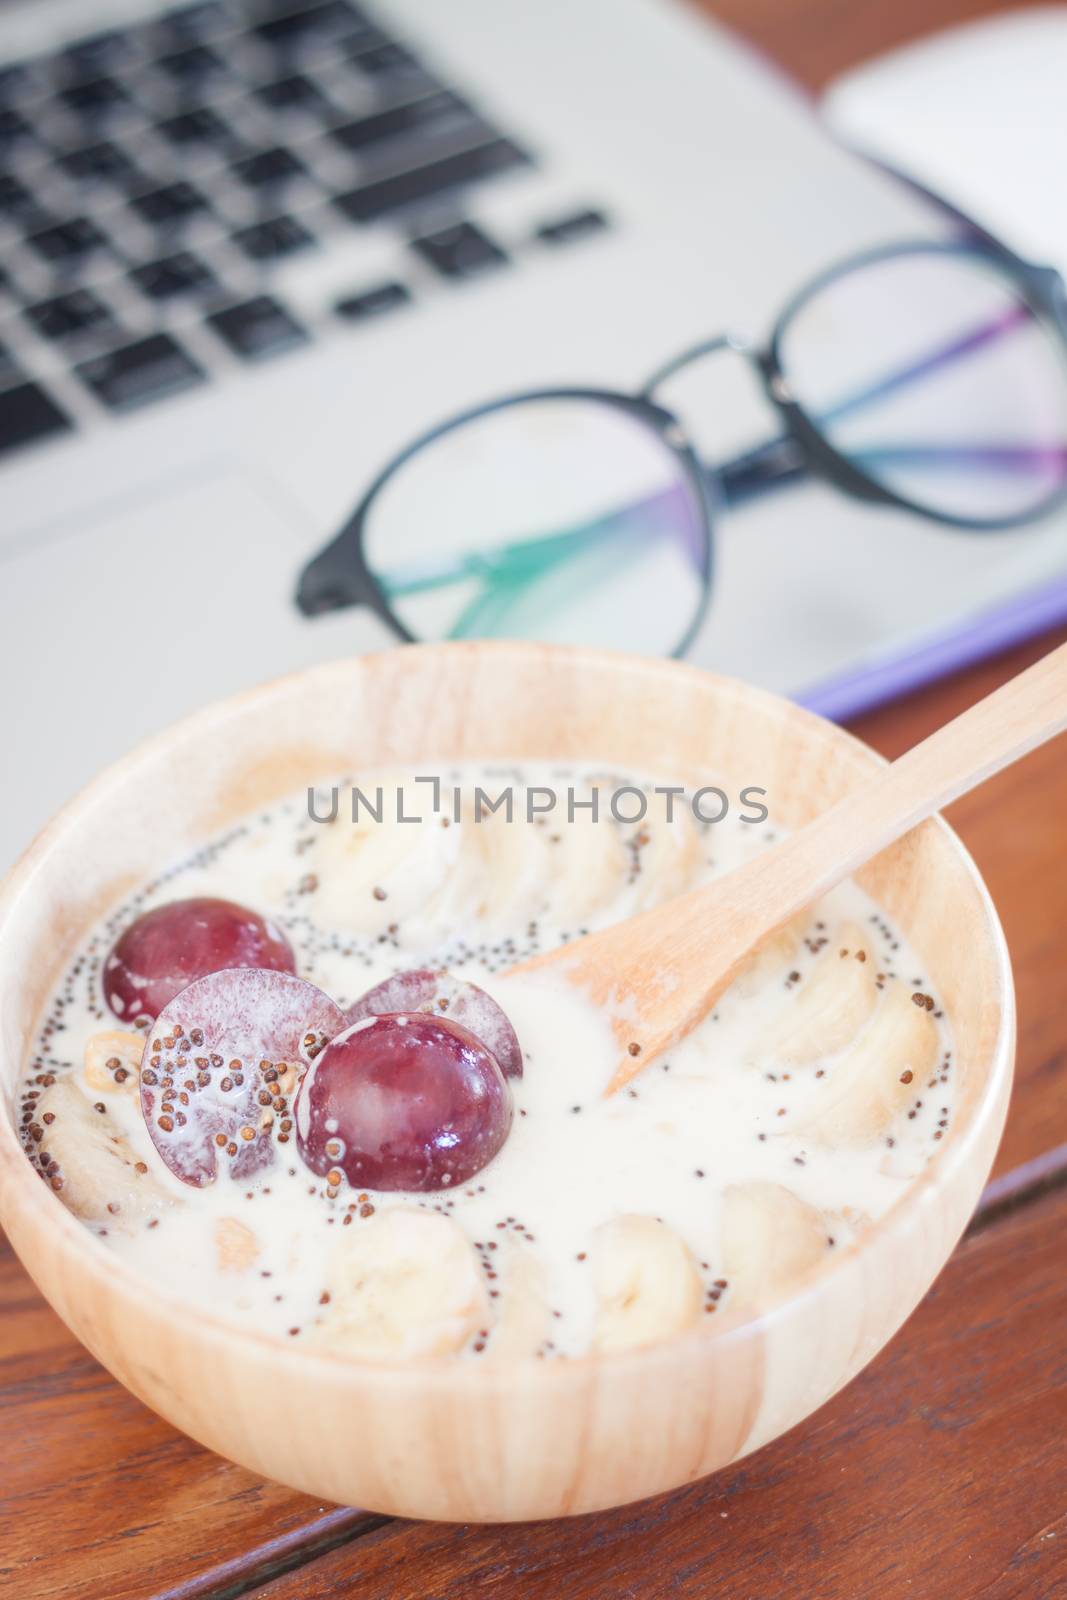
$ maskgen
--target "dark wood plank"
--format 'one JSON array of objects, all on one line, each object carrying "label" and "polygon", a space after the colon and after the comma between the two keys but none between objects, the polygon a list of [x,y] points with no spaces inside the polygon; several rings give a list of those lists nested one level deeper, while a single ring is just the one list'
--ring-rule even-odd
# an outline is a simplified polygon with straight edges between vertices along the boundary
[{"label": "dark wood plank", "polygon": [[[996,1171],[1002,1174],[1067,1142],[1067,1031],[1062,1000],[1064,929],[1067,925],[1067,873],[1063,866],[1067,832],[1067,739],[1044,747],[954,805],[947,814],[982,871],[1003,923],[1015,971],[1019,1020],[1016,1088]],[[1060,630],[858,720],[853,730],[885,755],[895,757],[1067,637],[1067,630]]]},{"label": "dark wood plank", "polygon": [[235,1581],[250,1581],[280,1569],[298,1548],[304,1557],[377,1521],[350,1510],[328,1507],[256,1478],[188,1441],[116,1384],[70,1334],[37,1293],[5,1241],[0,1243],[0,1591],[13,1600],[142,1600],[150,1594],[214,1595]]},{"label": "dark wood plank", "polygon": [[[103,1583],[109,1600],[148,1596],[212,1596],[267,1581],[274,1573],[301,1565],[384,1524],[386,1519],[326,1506],[257,1479],[186,1440],[127,1393],[82,1349],[41,1299],[6,1243],[0,1240],[0,1423],[4,1472],[0,1496],[0,1586],[14,1599],[98,1600]],[[988,1186],[974,1229],[990,1226],[1064,1180],[1066,1149],[1048,1152]]]},{"label": "dark wood plank", "polygon": [[833,77],[861,61],[939,30],[998,12],[1030,6],[1033,0],[894,0],[891,4],[884,0],[690,0],[700,9],[729,25],[783,65],[800,83],[817,90]]},{"label": "dark wood plank", "polygon": [[1047,1600],[1067,1593],[1067,1292],[1062,1231],[1067,1227],[1067,1191],[1061,1191],[967,1240],[911,1322],[873,1366],[807,1424],[711,1480],[635,1508],[572,1520],[498,1528],[394,1522],[256,1590],[256,1600],[335,1600],[336,1596],[448,1600],[519,1594],[526,1600],[656,1600],[696,1594],[703,1600],[791,1600],[815,1595],[824,1600]]}]

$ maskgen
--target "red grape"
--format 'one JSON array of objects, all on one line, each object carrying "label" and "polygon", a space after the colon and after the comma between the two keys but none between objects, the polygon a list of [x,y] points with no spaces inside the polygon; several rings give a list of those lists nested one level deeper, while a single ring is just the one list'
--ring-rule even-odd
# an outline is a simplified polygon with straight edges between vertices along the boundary
[{"label": "red grape", "polygon": [[425,1191],[459,1186],[488,1164],[503,1144],[512,1121],[511,1095],[495,1056],[472,1033],[454,1021],[424,1013],[400,1013],[363,1018],[332,1040],[310,1066],[298,1091],[295,1113],[298,1149],[309,1167],[320,1176],[339,1168],[354,1188]]},{"label": "red grape", "polygon": [[484,990],[445,971],[419,969],[396,973],[371,989],[346,1010],[349,1023],[369,1016],[400,1012],[423,1012],[447,1016],[480,1039],[496,1058],[505,1076],[519,1078],[523,1075],[523,1054],[515,1031],[505,1012]]},{"label": "red grape", "polygon": [[166,1165],[184,1182],[200,1187],[214,1180],[220,1158],[235,1178],[243,1179],[273,1161],[276,1142],[288,1142],[292,1134],[293,1085],[287,1081],[301,1073],[332,1036],[346,1027],[343,1013],[322,990],[289,973],[240,968],[211,973],[186,986],[160,1013],[149,1034],[141,1064],[140,1089],[142,1110],[150,1136]]},{"label": "red grape", "polygon": [[102,983],[105,999],[113,1012],[128,1025],[143,1017],[152,1020],[187,985],[206,974],[228,968],[258,968],[294,973],[296,964],[293,950],[281,931],[259,914],[233,902],[212,898],[194,898],[169,903],[144,913],[123,932],[102,966]]}]

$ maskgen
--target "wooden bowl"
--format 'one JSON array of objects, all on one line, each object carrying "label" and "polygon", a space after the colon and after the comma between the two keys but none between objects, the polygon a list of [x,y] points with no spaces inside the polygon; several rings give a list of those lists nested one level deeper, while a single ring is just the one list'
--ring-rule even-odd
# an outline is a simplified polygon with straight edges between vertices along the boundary
[{"label": "wooden bowl", "polygon": [[601,760],[674,780],[708,774],[728,788],[758,783],[768,790],[772,822],[797,826],[871,775],[881,759],[840,729],[760,690],[676,664],[589,651],[506,643],[419,646],[348,660],[284,679],[200,713],[137,749],[78,796],[35,842],[0,892],[0,1217],[33,1280],[71,1329],[121,1382],[184,1432],[249,1469],[324,1499],[410,1517],[488,1521],[551,1517],[622,1504],[696,1479],[755,1449],[805,1417],[863,1368],[911,1312],[960,1237],[991,1166],[1007,1108],[1013,1060],[1013,995],[1009,962],[996,914],[970,858],[941,819],[926,823],[870,866],[862,880],[913,942],[954,1023],[959,1106],[941,1150],[898,1204],[784,1304],[754,1321],[718,1318],[681,1339],[639,1352],[497,1366],[433,1359],[402,1365],[317,1355],[213,1318],[144,1282],[71,1215],[27,1163],[13,1130],[13,1093],[50,990],[97,919],[170,859],[250,810],[310,783],[368,767],[478,758]]}]

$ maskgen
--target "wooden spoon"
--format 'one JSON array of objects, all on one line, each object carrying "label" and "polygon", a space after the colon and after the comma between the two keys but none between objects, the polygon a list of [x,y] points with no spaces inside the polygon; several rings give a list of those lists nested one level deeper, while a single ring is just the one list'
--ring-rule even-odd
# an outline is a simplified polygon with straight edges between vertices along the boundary
[{"label": "wooden spoon", "polygon": [[1067,728],[1067,645],[1061,646],[897,759],[872,783],[850,794],[794,834],[727,875],[629,919],[522,963],[515,971],[557,971],[608,1013],[623,1056],[606,1093],[624,1086],[649,1061],[692,1030],[757,951],[785,923],[925,818]]}]

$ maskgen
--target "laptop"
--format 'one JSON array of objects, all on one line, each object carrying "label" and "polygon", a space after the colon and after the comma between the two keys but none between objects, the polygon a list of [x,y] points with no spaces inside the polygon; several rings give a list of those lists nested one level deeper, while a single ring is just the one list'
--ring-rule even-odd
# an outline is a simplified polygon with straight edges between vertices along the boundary
[{"label": "laptop", "polygon": [[[674,351],[726,328],[762,334],[791,290],[830,261],[882,240],[938,234],[945,226],[918,196],[832,143],[802,96],[739,41],[675,0],[304,0],[5,0],[0,6],[0,724],[9,767],[0,822],[0,866],[6,865],[64,800],[134,742],[208,701],[306,664],[395,642],[369,612],[303,617],[292,602],[298,570],[342,522],[377,471],[416,434],[454,412],[512,389],[570,383],[633,387]],[[1030,572],[1053,547],[1048,529],[965,542],[901,514],[871,511],[815,483],[732,515],[720,534],[715,597],[690,659],[794,694],[832,680],[943,624],[946,603],[974,610],[1028,554]],[[724,451],[768,422],[749,375],[739,362],[722,368],[703,423]]]}]

